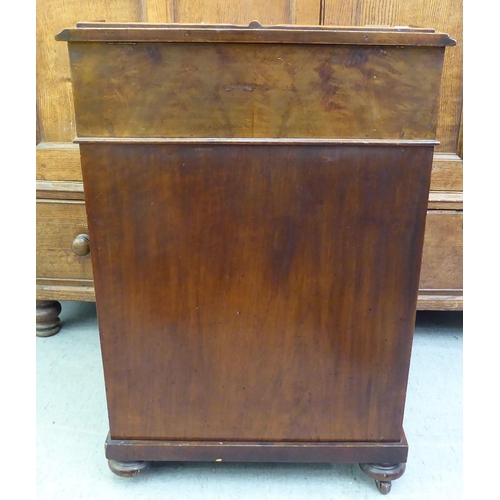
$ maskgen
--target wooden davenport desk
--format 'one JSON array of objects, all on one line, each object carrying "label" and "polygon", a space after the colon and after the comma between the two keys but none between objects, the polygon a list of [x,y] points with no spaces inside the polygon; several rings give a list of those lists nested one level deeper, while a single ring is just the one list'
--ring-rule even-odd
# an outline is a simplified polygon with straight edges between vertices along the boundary
[{"label": "wooden davenport desk", "polygon": [[105,452],[114,473],[135,476],[152,461],[358,462],[384,494],[404,472],[408,448],[402,427],[439,98],[440,82],[445,46],[455,44],[448,36],[429,29],[402,28],[262,27],[255,21],[248,26],[170,25],[83,23],[61,32],[56,39],[69,42],[77,131],[80,146],[110,426]]}]

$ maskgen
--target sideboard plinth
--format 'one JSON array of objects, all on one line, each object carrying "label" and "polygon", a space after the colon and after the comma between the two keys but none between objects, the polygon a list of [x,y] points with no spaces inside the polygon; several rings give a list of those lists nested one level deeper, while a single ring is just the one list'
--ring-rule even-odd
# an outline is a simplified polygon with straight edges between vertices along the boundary
[{"label": "sideboard plinth", "polygon": [[298,463],[405,463],[408,455],[408,445],[404,432],[401,441],[397,442],[276,442],[238,441],[191,441],[127,440],[112,439],[108,434],[105,444],[106,459],[122,461],[169,461],[182,462],[186,461],[221,462],[265,462]]}]

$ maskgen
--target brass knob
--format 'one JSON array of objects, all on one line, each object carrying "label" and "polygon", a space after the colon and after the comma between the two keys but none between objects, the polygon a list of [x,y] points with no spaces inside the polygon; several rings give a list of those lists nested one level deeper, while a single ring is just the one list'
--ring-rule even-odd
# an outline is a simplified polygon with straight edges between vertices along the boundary
[{"label": "brass knob", "polygon": [[75,254],[79,256],[84,256],[90,254],[90,244],[88,235],[84,234],[79,234],[74,240],[72,244],[72,249]]}]

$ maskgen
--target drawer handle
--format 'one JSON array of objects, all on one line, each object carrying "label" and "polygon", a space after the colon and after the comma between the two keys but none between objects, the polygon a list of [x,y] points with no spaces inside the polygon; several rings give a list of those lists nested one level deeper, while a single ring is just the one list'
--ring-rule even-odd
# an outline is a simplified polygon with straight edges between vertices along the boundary
[{"label": "drawer handle", "polygon": [[79,256],[84,256],[90,254],[90,244],[88,235],[84,234],[79,234],[74,240],[72,244],[72,249],[75,254]]}]

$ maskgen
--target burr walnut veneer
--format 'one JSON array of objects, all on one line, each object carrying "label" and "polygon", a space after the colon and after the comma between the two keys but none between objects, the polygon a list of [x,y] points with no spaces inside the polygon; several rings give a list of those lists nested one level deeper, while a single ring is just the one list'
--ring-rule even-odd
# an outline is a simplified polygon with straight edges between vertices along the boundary
[{"label": "burr walnut veneer", "polygon": [[[447,35],[424,29],[294,27],[165,25],[83,23],[58,35],[58,39],[68,41],[85,197],[110,425],[106,451],[112,470],[123,475],[137,474],[151,460],[359,462],[384,494],[404,470],[408,452],[402,425],[437,120],[440,82],[445,46],[455,43]],[[77,248],[84,252],[87,244],[81,237]]]}]

